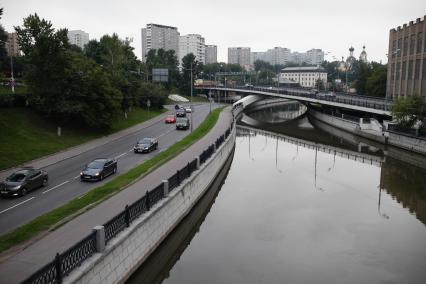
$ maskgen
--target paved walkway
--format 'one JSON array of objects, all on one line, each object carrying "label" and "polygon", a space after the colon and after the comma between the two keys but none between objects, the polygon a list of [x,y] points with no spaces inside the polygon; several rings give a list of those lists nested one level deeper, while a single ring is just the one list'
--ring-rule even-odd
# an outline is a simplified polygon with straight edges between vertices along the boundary
[{"label": "paved walkway", "polygon": [[126,205],[131,203],[144,195],[146,191],[151,189],[158,185],[163,179],[167,179],[179,169],[195,158],[218,138],[229,127],[232,120],[231,108],[227,107],[221,114],[218,121],[212,130],[204,137],[173,159],[149,174],[136,184],[130,186],[99,205],[74,219],[63,226],[45,236],[36,242],[1,263],[0,264],[0,278],[2,283],[19,283],[25,279],[44,265],[53,259],[57,252],[62,252],[90,233],[94,226],[103,224],[117,214],[123,210]]}]

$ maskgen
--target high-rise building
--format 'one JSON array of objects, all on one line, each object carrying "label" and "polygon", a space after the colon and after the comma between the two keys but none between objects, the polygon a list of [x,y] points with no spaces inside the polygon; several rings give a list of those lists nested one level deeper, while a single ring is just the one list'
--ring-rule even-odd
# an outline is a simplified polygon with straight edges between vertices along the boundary
[{"label": "high-rise building", "polygon": [[311,49],[306,52],[306,63],[310,65],[321,65],[324,60],[324,52],[320,49]]},{"label": "high-rise building", "polygon": [[179,63],[182,64],[182,58],[188,54],[191,53],[194,55],[196,60],[205,64],[205,40],[201,35],[197,34],[187,34],[189,35],[184,35],[179,37]]},{"label": "high-rise building", "polygon": [[20,50],[17,39],[17,33],[15,32],[11,32],[13,33],[8,33],[6,47],[7,52],[9,56],[16,56],[20,55]]},{"label": "high-rise building", "polygon": [[265,61],[269,62],[272,65],[278,65],[276,64],[284,65],[288,63],[290,59],[290,55],[291,51],[289,49],[281,47],[275,47],[272,49],[270,49],[266,51],[265,57]]},{"label": "high-rise building", "polygon": [[217,63],[217,45],[206,45],[205,52],[205,59],[206,57],[205,63],[208,64],[213,63]]},{"label": "high-rise building", "polygon": [[414,22],[410,21],[408,25],[398,26],[397,29],[391,29],[389,36],[388,59],[387,86],[386,89],[386,97],[390,99],[394,99],[400,96],[408,96],[417,95],[426,96],[426,15],[423,19],[419,18]]},{"label": "high-rise building", "polygon": [[179,37],[180,35],[176,27],[162,25],[150,23],[146,25],[146,28],[141,29],[142,39],[142,60],[146,62],[146,55],[151,49],[155,49],[174,50],[177,57],[179,56]]},{"label": "high-rise building", "polygon": [[307,59],[306,57],[306,53],[296,52],[292,52],[290,56],[290,62],[298,64],[306,63]]},{"label": "high-rise building", "polygon": [[253,63],[257,61],[257,60],[266,61],[266,52],[251,52],[251,56],[250,61],[251,64],[255,64]]},{"label": "high-rise building", "polygon": [[89,34],[81,30],[71,30],[69,31],[68,32],[68,39],[70,44],[73,44],[78,46],[83,49],[85,45],[89,42]]},{"label": "high-rise building", "polygon": [[240,64],[238,65],[245,66],[250,65],[251,52],[249,47],[231,47],[229,48],[228,49],[228,64]]}]

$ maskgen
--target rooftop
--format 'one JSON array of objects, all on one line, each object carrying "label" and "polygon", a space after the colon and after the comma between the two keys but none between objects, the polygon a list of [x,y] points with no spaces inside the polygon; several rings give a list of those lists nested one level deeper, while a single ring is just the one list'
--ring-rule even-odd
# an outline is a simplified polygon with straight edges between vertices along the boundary
[{"label": "rooftop", "polygon": [[318,72],[320,71],[325,72],[325,69],[320,66],[308,66],[304,67],[287,67],[281,70],[283,72],[311,72],[309,71]]}]

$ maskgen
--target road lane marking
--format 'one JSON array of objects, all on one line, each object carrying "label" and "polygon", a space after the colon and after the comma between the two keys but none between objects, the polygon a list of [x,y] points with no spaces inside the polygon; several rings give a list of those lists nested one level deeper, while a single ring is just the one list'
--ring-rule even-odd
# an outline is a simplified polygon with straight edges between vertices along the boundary
[{"label": "road lane marking", "polygon": [[167,134],[168,134],[174,130],[174,128],[172,128],[172,129],[164,133],[157,137],[157,139],[158,139]]},{"label": "road lane marking", "polygon": [[73,178],[74,180],[79,178],[81,176],[79,175]]},{"label": "road lane marking", "polygon": [[123,156],[127,154],[127,152],[123,153],[119,155],[114,158],[116,160]]},{"label": "road lane marking", "polygon": [[69,181],[70,180],[66,181],[51,188],[47,190],[42,192],[42,194],[44,194],[61,186],[65,184],[71,182]]},{"label": "road lane marking", "polygon": [[2,211],[0,213],[1,214],[14,208],[27,202],[35,198],[36,197],[32,197],[28,199],[17,204]]}]

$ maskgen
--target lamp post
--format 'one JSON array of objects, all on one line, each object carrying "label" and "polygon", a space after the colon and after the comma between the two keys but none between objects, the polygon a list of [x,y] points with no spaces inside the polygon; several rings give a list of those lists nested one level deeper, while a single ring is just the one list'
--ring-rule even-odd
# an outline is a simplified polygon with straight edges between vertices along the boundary
[{"label": "lamp post", "polygon": [[192,62],[191,60],[190,71],[191,72],[190,79],[190,101],[191,117],[191,126],[190,124],[191,134],[193,130],[193,107],[192,103],[193,91],[193,67]]}]

